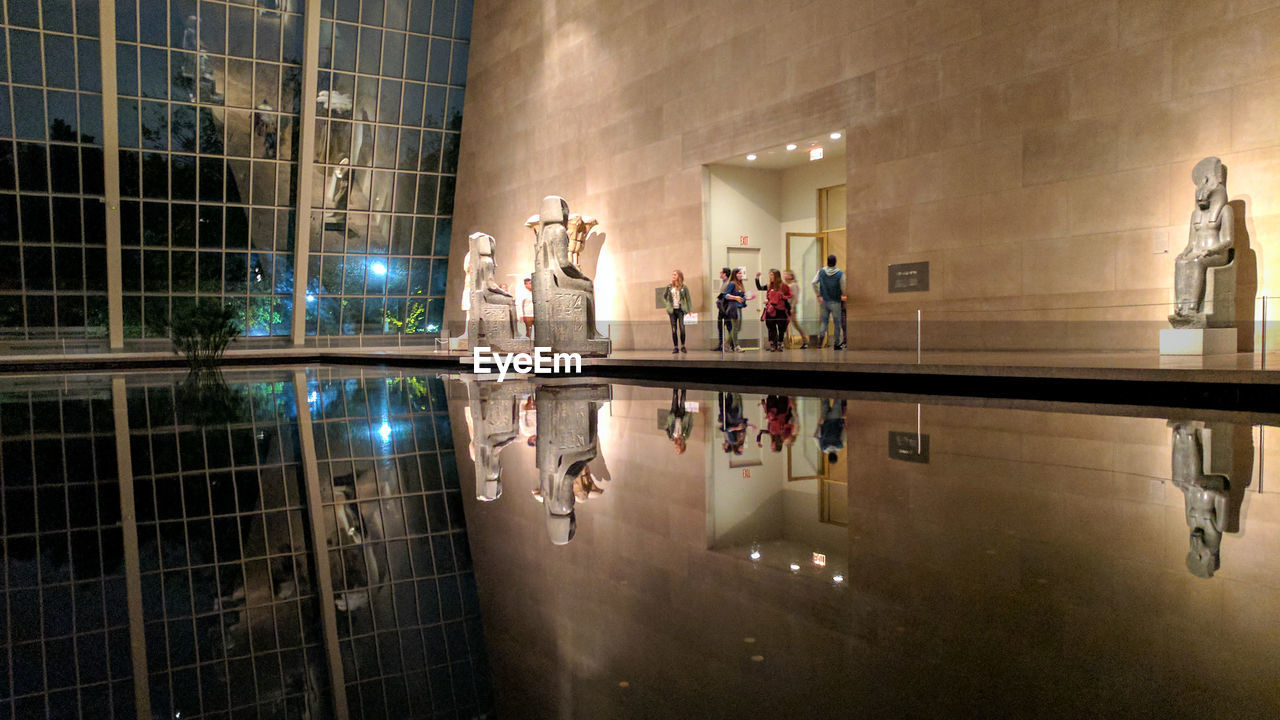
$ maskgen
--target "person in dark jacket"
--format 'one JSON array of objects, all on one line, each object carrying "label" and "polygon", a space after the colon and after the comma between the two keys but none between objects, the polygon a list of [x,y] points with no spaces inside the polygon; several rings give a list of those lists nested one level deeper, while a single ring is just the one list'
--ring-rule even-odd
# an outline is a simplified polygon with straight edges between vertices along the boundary
[{"label": "person in dark jacket", "polygon": [[717,345],[711,349],[713,352],[722,350],[723,345],[724,333],[728,324],[726,312],[726,303],[724,299],[726,287],[730,277],[730,269],[724,266],[719,273],[720,289],[717,295],[715,304],[717,310],[716,325],[718,338]]}]

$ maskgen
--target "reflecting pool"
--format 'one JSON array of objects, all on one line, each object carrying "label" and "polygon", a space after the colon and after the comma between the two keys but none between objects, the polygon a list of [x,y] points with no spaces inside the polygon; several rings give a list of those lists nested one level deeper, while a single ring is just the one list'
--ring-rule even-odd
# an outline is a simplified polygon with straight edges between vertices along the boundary
[{"label": "reflecting pool", "polygon": [[162,373],[9,379],[0,397],[5,652],[0,653],[0,717],[418,718],[887,717],[1280,717],[1280,501],[1274,417],[949,400],[897,401],[831,393],[807,396],[553,380],[490,379],[353,368],[296,368],[193,378]]}]

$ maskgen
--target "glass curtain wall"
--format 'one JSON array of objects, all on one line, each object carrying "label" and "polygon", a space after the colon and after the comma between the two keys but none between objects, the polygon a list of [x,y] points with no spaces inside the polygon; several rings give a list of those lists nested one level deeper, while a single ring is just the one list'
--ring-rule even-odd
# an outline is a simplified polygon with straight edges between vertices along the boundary
[{"label": "glass curtain wall", "polygon": [[[126,346],[167,335],[169,323],[207,296],[231,303],[249,337],[290,336],[298,249],[309,253],[305,333],[312,336],[378,336],[374,343],[435,334],[441,326],[471,18],[471,0],[326,0],[318,5],[320,18],[306,18],[304,0],[5,0],[0,37],[0,265],[16,270],[0,276],[0,348],[36,347],[35,340],[91,339],[85,348],[106,346],[111,303],[120,305]],[[118,138],[122,298],[107,298],[108,238],[115,226],[105,210],[103,146]],[[301,208],[309,235],[297,249],[299,181],[312,183],[310,207]],[[102,97],[102,51],[116,61],[116,95]],[[315,57],[304,57],[306,22],[321,22],[321,40]],[[99,8],[115,14],[116,34],[99,45]],[[102,103],[115,103],[119,120],[104,139]],[[308,133],[315,132],[315,156],[300,159],[299,149]],[[317,122],[302,127],[302,102],[315,102]],[[301,97],[308,72],[317,73],[317,98]]]},{"label": "glass curtain wall", "polygon": [[437,333],[442,318],[470,21],[469,3],[459,8],[450,0],[332,0],[323,4],[319,64],[315,156],[313,176],[307,320],[308,335],[357,335]]},{"label": "glass curtain wall", "polygon": [[116,0],[120,159],[123,310],[126,337],[166,337],[170,318],[190,311],[199,296],[221,297],[235,308],[248,336],[289,335],[292,302],[294,221],[304,22],[295,2],[248,3],[217,0]]},{"label": "glass curtain wall", "polygon": [[106,337],[108,318],[106,276],[100,270],[105,264],[106,238],[103,187],[103,137],[98,5],[94,0],[6,0],[0,27],[0,269],[0,341],[58,340]]}]

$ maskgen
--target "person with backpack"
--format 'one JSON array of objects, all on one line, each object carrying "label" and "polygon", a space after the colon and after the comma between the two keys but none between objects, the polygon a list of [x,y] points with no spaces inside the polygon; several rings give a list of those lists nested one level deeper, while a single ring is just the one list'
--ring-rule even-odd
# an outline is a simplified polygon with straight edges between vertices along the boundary
[{"label": "person with backpack", "polygon": [[819,347],[824,346],[829,319],[835,326],[832,347],[836,349],[845,349],[845,329],[842,323],[842,305],[846,298],[846,278],[844,273],[835,267],[837,257],[833,254],[827,256],[827,265],[816,273],[812,283],[816,296],[819,301],[820,320]]}]

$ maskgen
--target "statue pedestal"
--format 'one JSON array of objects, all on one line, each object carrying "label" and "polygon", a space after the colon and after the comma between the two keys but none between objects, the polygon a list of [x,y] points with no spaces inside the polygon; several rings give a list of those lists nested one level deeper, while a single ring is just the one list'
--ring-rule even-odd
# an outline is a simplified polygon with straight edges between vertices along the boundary
[{"label": "statue pedestal", "polygon": [[1227,328],[1172,329],[1168,328],[1160,330],[1160,355],[1212,355],[1235,354],[1237,350],[1237,328]]}]

